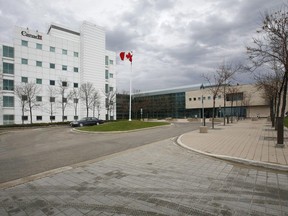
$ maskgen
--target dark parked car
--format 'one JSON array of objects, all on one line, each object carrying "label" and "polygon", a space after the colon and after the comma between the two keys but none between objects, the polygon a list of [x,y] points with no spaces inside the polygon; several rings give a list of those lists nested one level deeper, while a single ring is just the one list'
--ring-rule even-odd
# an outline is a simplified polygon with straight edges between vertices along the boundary
[{"label": "dark parked car", "polygon": [[103,124],[104,122],[103,120],[93,117],[86,117],[79,120],[75,121],[73,121],[70,123],[71,127],[77,127],[96,125]]}]

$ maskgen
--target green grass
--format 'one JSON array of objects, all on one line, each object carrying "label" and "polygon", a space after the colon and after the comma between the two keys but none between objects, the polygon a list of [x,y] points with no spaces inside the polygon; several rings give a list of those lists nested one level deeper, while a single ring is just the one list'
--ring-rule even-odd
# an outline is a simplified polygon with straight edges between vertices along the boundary
[{"label": "green grass", "polygon": [[284,126],[288,128],[288,117],[285,117],[284,120]]},{"label": "green grass", "polygon": [[128,131],[133,130],[146,128],[158,126],[169,125],[169,123],[163,122],[151,122],[135,121],[131,121],[125,120],[127,121],[121,121],[109,122],[99,125],[98,125],[87,127],[78,128],[79,130],[86,131],[93,131],[104,132],[123,131]]}]

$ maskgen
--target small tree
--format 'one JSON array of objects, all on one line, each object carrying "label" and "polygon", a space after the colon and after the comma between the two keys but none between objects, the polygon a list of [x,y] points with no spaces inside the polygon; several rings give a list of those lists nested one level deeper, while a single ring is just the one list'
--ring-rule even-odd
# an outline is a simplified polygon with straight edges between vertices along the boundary
[{"label": "small tree", "polygon": [[85,106],[86,110],[86,115],[88,118],[89,114],[89,109],[93,108],[92,107],[93,101],[93,96],[96,90],[91,82],[85,82],[87,83],[83,83],[80,88],[80,98],[83,102]]},{"label": "small tree", "polygon": [[32,120],[33,115],[32,112],[35,107],[39,105],[38,104],[36,100],[36,95],[38,95],[40,91],[39,86],[36,85],[36,83],[25,83],[15,87],[16,91],[15,92],[17,96],[20,100],[21,101],[22,113],[22,123],[24,123],[23,118],[25,110],[26,105],[28,105],[28,109],[30,114],[30,121],[31,125],[33,122],[33,118]]},{"label": "small tree", "polygon": [[15,94],[18,98],[20,102],[21,108],[22,118],[21,116],[22,120],[22,124],[24,124],[24,119],[25,111],[27,111],[27,107],[26,109],[27,103],[27,97],[28,96],[24,95],[24,86],[22,85],[18,85],[20,86],[16,86],[15,89]]},{"label": "small tree", "polygon": [[95,91],[92,96],[92,107],[93,117],[95,117],[95,112],[97,108],[98,112],[98,116],[97,116],[99,119],[100,106],[101,102],[100,101],[100,96],[98,92],[99,91]]},{"label": "small tree", "polygon": [[67,106],[70,102],[73,96],[72,96],[73,94],[70,90],[70,92],[68,91],[69,87],[69,82],[65,80],[61,80],[61,78],[58,82],[58,89],[57,89],[59,96],[60,94],[60,99],[59,103],[61,104],[62,116],[62,121],[66,120],[65,119],[65,111]]},{"label": "small tree", "polygon": [[77,113],[78,109],[78,105],[80,97],[79,90],[74,88],[72,92],[71,93],[73,99],[74,113],[74,120],[77,120],[78,118],[78,111]]},{"label": "small tree", "polygon": [[105,93],[106,100],[106,104],[107,116],[108,120],[110,120],[111,112],[113,109],[114,111],[114,107],[116,103],[116,91],[109,91]]},{"label": "small tree", "polygon": [[55,100],[56,102],[55,96],[57,93],[57,92],[54,86],[48,86],[47,90],[49,99],[47,100],[49,101],[48,112],[50,115],[50,121],[53,122],[53,120],[52,116],[54,116],[56,111],[55,110]]}]

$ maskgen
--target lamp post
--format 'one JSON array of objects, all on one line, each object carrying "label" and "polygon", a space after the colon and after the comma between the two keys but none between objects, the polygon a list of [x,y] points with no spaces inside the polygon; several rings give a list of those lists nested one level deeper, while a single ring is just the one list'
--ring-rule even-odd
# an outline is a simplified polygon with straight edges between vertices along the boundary
[{"label": "lamp post", "polygon": [[205,123],[204,108],[204,103],[203,92],[205,88],[202,82],[202,86],[201,84],[200,89],[202,93],[202,114],[203,122],[203,126],[206,126]]}]

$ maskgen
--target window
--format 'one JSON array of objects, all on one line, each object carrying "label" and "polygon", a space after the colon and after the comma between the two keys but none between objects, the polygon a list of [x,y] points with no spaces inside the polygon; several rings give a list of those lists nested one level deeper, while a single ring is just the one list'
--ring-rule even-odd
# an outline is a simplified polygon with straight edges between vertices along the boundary
[{"label": "window", "polygon": [[28,83],[28,77],[21,77],[21,82],[26,83]]},{"label": "window", "polygon": [[202,100],[201,99],[201,97],[198,97],[198,101]]},{"label": "window", "polygon": [[221,99],[221,95],[218,95],[218,99]]},{"label": "window", "polygon": [[42,67],[42,61],[36,61],[36,66],[38,67]]},{"label": "window", "polygon": [[109,60],[110,65],[113,65],[113,60]]},{"label": "window", "polygon": [[62,65],[62,69],[63,71],[67,71],[67,65]]},{"label": "window", "polygon": [[55,69],[55,64],[54,63],[50,63],[50,69]]},{"label": "window", "polygon": [[50,97],[50,101],[51,103],[55,102],[55,97]]},{"label": "window", "polygon": [[203,100],[206,100],[206,97],[203,96]]},{"label": "window", "polygon": [[191,99],[193,98],[189,98],[189,101],[193,100]]},{"label": "window", "polygon": [[62,116],[63,121],[66,120],[67,120],[67,116]]},{"label": "window", "polygon": [[36,49],[38,49],[42,50],[42,44],[36,43]]},{"label": "window", "polygon": [[50,80],[50,85],[54,85],[53,86],[55,85],[55,80]]},{"label": "window", "polygon": [[113,74],[111,72],[109,75],[110,78],[113,78]]},{"label": "window", "polygon": [[28,116],[22,116],[22,120],[24,121],[28,121]]},{"label": "window", "polygon": [[22,46],[24,46],[28,47],[28,41],[24,40],[22,40],[21,43]]},{"label": "window", "polygon": [[105,93],[109,93],[108,92],[109,87],[108,84],[105,84]]},{"label": "window", "polygon": [[208,100],[211,100],[211,96],[208,96]]},{"label": "window", "polygon": [[62,53],[63,55],[67,55],[67,50],[66,49],[62,49]]},{"label": "window", "polygon": [[63,87],[67,87],[67,82],[65,81],[63,81],[62,84]]},{"label": "window", "polygon": [[3,82],[3,90],[7,90],[12,91],[14,90],[14,80],[8,80],[4,79]]},{"label": "window", "polygon": [[110,92],[114,90],[113,89],[115,88],[111,87],[109,89]]},{"label": "window", "polygon": [[3,73],[8,74],[14,74],[14,64],[8,63],[3,62]]},{"label": "window", "polygon": [[14,107],[14,97],[12,96],[3,96],[3,107]]},{"label": "window", "polygon": [[79,56],[78,52],[74,52],[74,57],[79,57]]},{"label": "window", "polygon": [[74,67],[74,72],[78,72],[78,67]]},{"label": "window", "polygon": [[50,52],[55,52],[55,47],[50,46]]},{"label": "window", "polygon": [[193,100],[196,101],[196,98],[194,96]]},{"label": "window", "polygon": [[62,98],[62,102],[65,103],[67,103],[67,98]]},{"label": "window", "polygon": [[243,100],[243,92],[239,92],[237,93],[231,93],[226,95],[226,101],[239,101]]},{"label": "window", "polygon": [[42,79],[38,78],[36,78],[36,84],[42,84]]},{"label": "window", "polygon": [[108,77],[109,73],[109,71],[107,70],[105,70],[105,79],[106,79],[110,78]]},{"label": "window", "polygon": [[26,101],[28,99],[27,95],[22,95],[22,101]]},{"label": "window", "polygon": [[78,88],[78,83],[74,83],[74,88]]},{"label": "window", "polygon": [[21,63],[27,65],[28,63],[28,59],[26,59],[22,58],[21,61]]},{"label": "window", "polygon": [[36,120],[38,121],[42,121],[42,116],[36,116]]},{"label": "window", "polygon": [[105,56],[105,65],[108,65],[109,57],[107,56]]},{"label": "window", "polygon": [[42,102],[42,96],[36,96],[36,101],[38,102]]},{"label": "window", "polygon": [[78,116],[74,116],[74,120],[78,120]]},{"label": "window", "polygon": [[6,125],[10,124],[14,124],[14,115],[3,115],[3,124]]},{"label": "window", "polygon": [[74,98],[73,101],[73,102],[77,104],[79,101],[79,99],[78,98]]},{"label": "window", "polygon": [[55,120],[55,116],[50,116],[50,120],[53,121],[51,120]]},{"label": "window", "polygon": [[13,47],[3,46],[3,56],[5,57],[14,58],[14,48]]}]

